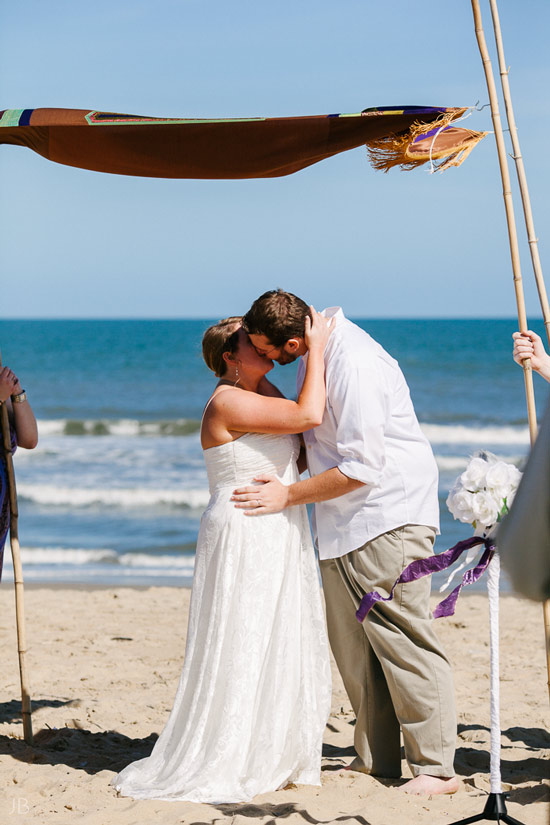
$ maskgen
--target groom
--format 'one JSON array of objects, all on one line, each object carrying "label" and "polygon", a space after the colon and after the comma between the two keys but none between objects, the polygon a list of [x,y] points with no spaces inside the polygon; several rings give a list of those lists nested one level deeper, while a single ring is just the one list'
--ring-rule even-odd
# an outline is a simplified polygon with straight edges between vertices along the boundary
[{"label": "groom", "polygon": [[[453,683],[450,665],[433,630],[429,609],[430,577],[396,587],[393,601],[377,603],[361,625],[354,616],[363,595],[374,589],[387,597],[395,580],[411,561],[431,556],[439,519],[436,464],[430,447],[418,425],[405,379],[396,361],[364,331],[345,318],[340,308],[325,309],[324,315],[336,319],[325,351],[326,407],[321,426],[304,433],[310,478],[285,486],[275,476],[259,476],[264,485],[236,489],[232,499],[251,516],[273,513],[293,505],[315,502],[313,525],[319,553],[331,646],[357,719],[353,738],[357,755],[350,768],[383,777],[401,776],[400,729],[413,778],[401,787],[414,794],[453,793],[458,786],[453,767],[456,732]],[[283,365],[302,357],[298,373],[298,386],[302,384],[307,350],[304,340],[304,322],[310,308],[299,297],[279,289],[262,294],[244,317],[243,325],[258,353]]]}]

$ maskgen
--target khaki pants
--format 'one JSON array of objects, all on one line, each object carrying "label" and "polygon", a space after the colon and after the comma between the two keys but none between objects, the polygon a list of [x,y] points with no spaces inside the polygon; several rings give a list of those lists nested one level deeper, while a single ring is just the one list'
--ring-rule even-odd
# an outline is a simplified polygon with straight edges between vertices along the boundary
[{"label": "khaki pants", "polygon": [[432,556],[435,532],[429,527],[407,525],[380,536],[340,558],[320,561],[327,612],[328,633],[333,652],[357,720],[355,728],[354,743],[358,758],[354,764],[355,768],[378,776],[397,777],[401,776],[400,727],[403,734],[405,755],[414,776],[422,773],[447,777],[455,775],[453,765],[456,736],[453,678],[449,663],[434,632],[429,606],[431,576],[396,587],[392,602],[377,602],[361,625],[354,615],[364,594],[374,589],[384,596],[388,596],[394,581],[412,560]]}]

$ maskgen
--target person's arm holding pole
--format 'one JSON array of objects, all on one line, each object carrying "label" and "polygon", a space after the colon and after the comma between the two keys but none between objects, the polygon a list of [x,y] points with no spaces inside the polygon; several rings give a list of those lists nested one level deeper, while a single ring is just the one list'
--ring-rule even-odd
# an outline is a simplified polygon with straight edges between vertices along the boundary
[{"label": "person's arm holding pole", "polygon": [[550,382],[550,357],[546,352],[541,338],[531,330],[523,332],[516,332],[513,334],[514,344],[513,355],[514,359],[518,365],[523,366],[523,362],[526,358],[530,360],[532,370],[536,372],[547,381]]}]

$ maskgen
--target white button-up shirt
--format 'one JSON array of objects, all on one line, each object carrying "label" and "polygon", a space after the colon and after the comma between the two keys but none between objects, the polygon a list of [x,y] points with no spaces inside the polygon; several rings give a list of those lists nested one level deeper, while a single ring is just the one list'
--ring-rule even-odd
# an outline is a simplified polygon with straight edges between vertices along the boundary
[{"label": "white button-up shirt", "polygon": [[[338,306],[323,311],[325,317],[335,316],[335,325],[325,350],[326,407],[321,425],[304,433],[309,472],[313,476],[335,467],[348,477],[361,481],[365,485],[343,496],[314,504],[313,528],[321,559],[337,558],[359,547],[377,536],[407,524],[424,525],[439,529],[438,470],[430,445],[420,428],[413,407],[408,387],[397,362],[368,334],[346,318]],[[305,373],[306,354],[299,365],[297,380],[300,391]]]}]

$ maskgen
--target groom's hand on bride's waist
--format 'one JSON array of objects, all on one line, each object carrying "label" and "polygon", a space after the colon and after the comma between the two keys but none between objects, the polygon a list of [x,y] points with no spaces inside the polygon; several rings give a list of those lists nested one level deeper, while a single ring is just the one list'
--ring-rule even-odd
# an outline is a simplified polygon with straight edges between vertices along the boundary
[{"label": "groom's hand on bride's waist", "polygon": [[282,511],[288,504],[289,488],[280,481],[275,475],[261,475],[253,479],[257,486],[248,486],[235,489],[230,500],[236,502],[235,507],[244,510],[244,515],[252,516],[276,513]]}]

